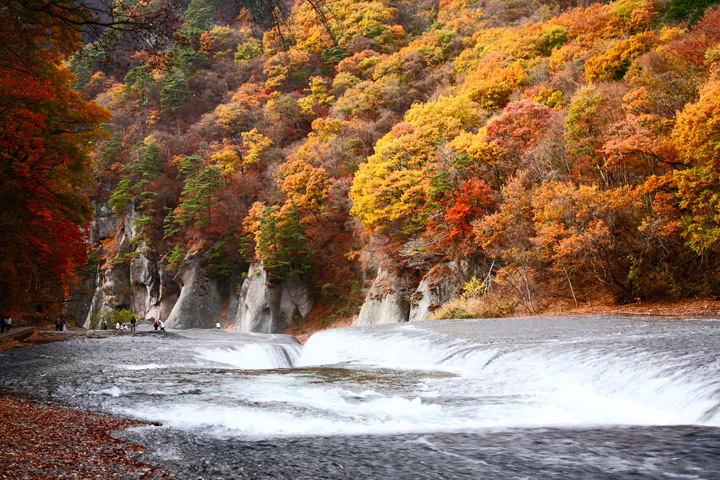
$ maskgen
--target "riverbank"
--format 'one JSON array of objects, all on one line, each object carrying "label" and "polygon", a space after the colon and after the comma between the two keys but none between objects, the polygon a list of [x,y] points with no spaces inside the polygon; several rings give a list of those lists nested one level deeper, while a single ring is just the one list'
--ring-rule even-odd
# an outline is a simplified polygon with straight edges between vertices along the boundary
[{"label": "riverbank", "polygon": [[79,478],[86,479],[173,479],[174,477],[164,470],[136,461],[143,447],[112,438],[111,431],[137,426],[144,423],[64,408],[35,404],[12,398],[0,397],[0,470],[2,479],[14,480]]},{"label": "riverbank", "polygon": [[[54,327],[46,326],[36,326],[32,334],[24,338],[18,338],[12,335],[0,335],[0,351],[15,348],[37,345],[54,342],[86,337],[90,335],[95,335],[93,331],[89,331],[83,328],[69,326],[62,332],[55,331]],[[22,328],[23,327],[11,329],[11,333]]]},{"label": "riverbank", "polygon": [[[610,315],[655,316],[686,318],[720,318],[720,300],[708,298],[698,298],[667,301],[644,301],[631,304],[619,305],[611,303],[575,306],[563,305],[549,308],[535,315],[529,315],[515,312],[512,316],[516,317],[535,316],[580,315]],[[65,331],[56,332],[53,325],[48,324],[36,327],[36,331],[28,338],[21,341],[0,336],[0,351],[3,350],[91,336],[102,336],[120,334],[112,330],[104,331],[94,331],[68,325]],[[352,326],[352,316],[335,321],[329,325],[319,320],[309,319],[301,324],[293,324],[284,333],[296,337],[303,345],[313,333],[322,330]]]},{"label": "riverbank", "polygon": [[620,305],[612,303],[592,305],[584,304],[580,306],[551,308],[539,315],[542,316],[565,315],[624,315],[657,316],[684,318],[695,318],[720,317],[720,300],[713,298],[694,298],[668,301],[663,300],[653,301],[639,301],[635,303]]}]

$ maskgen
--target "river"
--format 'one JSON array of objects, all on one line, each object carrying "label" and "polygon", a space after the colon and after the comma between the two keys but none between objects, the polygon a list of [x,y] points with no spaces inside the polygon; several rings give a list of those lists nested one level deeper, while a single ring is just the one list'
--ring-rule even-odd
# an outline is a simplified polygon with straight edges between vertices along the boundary
[{"label": "river", "polygon": [[179,479],[531,479],[560,478],[605,479],[720,479],[720,320],[597,316],[593,317],[547,317],[443,321],[335,329],[316,333],[302,346],[292,336],[231,333],[211,330],[124,333],[104,338],[88,338],[0,352],[0,394],[21,395],[43,402],[148,421],[159,425],[117,432],[121,438],[148,446],[142,459],[170,470]]}]

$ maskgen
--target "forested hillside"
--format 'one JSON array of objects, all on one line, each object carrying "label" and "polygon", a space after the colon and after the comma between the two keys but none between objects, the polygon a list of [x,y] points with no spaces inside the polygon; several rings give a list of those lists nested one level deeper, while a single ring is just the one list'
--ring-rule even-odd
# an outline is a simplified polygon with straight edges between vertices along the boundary
[{"label": "forested hillside", "polygon": [[[326,323],[358,312],[365,292],[379,271],[415,287],[423,279],[455,275],[454,301],[430,306],[437,316],[503,315],[539,311],[556,302],[578,305],[610,298],[617,302],[718,294],[720,285],[720,9],[711,1],[665,0],[569,1],[561,0],[352,0],[303,1],[291,4],[221,0],[192,0],[174,10],[181,18],[170,45],[148,50],[121,42],[118,30],[109,29],[82,50],[61,48],[38,84],[64,83],[53,92],[55,109],[36,113],[1,101],[0,146],[3,173],[2,294],[18,286],[25,267],[58,269],[50,283],[67,287],[82,274],[84,229],[91,215],[84,194],[97,206],[108,203],[118,217],[133,212],[133,252],[120,254],[115,236],[89,246],[90,274],[145,254],[176,273],[191,259],[201,255],[204,274],[230,285],[259,260],[274,282],[299,278],[313,287],[314,316]],[[34,189],[22,199],[29,213],[10,228],[6,219],[19,199],[8,196],[10,159],[18,159],[16,136],[29,131],[22,122],[74,122],[68,112],[101,129],[73,130],[73,149],[58,146],[52,161],[68,165],[60,179],[69,196],[48,198]],[[30,92],[11,64],[2,64],[3,98],[26,103],[19,95],[46,95],[40,88]],[[38,303],[27,283],[4,308]],[[45,234],[55,246],[33,250],[18,246],[17,237],[40,242]],[[27,138],[26,155],[34,155],[35,138]],[[83,204],[60,216],[54,210]],[[3,28],[1,47],[13,31]],[[50,54],[40,46],[32,55]]]}]

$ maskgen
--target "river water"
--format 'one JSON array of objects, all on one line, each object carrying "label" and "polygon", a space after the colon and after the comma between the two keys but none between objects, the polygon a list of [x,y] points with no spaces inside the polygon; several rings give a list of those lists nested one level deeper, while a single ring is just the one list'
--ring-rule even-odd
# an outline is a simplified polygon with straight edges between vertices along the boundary
[{"label": "river water", "polygon": [[95,339],[83,339],[0,352],[0,394],[20,395],[44,402],[149,421],[158,425],[118,432],[118,436],[149,447],[142,459],[170,470],[178,479],[544,479],[548,478],[595,479],[720,479],[720,320],[677,320],[630,317],[546,317],[542,318],[441,321],[338,329],[315,333],[303,347],[293,337],[244,334],[208,330],[126,333]]}]

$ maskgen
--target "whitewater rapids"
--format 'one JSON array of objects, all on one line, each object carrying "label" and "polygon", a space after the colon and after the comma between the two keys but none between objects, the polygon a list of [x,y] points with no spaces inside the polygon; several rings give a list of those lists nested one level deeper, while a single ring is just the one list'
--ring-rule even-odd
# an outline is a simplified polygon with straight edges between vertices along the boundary
[{"label": "whitewater rapids", "polygon": [[[117,336],[105,339],[88,339],[0,352],[0,393],[29,395],[39,400],[163,424],[122,434],[151,446],[149,458],[181,473],[179,478],[198,478],[198,472],[214,470],[217,478],[331,478],[507,478],[507,461],[518,466],[517,478],[534,478],[535,466],[548,455],[555,459],[548,471],[591,478],[616,478],[632,471],[645,478],[720,478],[720,441],[720,320],[681,320],[617,317],[545,318],[444,321],[329,330],[313,334],[304,346],[286,335],[264,336],[199,330]],[[432,470],[408,469],[388,452],[405,451],[405,459],[437,458]],[[658,457],[699,448],[697,456],[665,465]],[[649,464],[638,445],[662,452]],[[329,449],[330,463],[319,463],[313,451]],[[190,458],[214,459],[198,466]],[[244,455],[233,454],[240,444]]]}]

